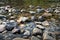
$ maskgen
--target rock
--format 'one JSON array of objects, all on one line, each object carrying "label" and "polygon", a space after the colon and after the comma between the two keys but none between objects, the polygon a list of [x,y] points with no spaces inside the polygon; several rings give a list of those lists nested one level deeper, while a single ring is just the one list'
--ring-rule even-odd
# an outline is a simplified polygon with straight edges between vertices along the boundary
[{"label": "rock", "polygon": [[55,38],[51,36],[50,36],[48,31],[45,31],[43,34],[43,40],[55,40]]},{"label": "rock", "polygon": [[12,14],[13,13],[9,13],[8,16],[11,16]]},{"label": "rock", "polygon": [[45,13],[41,16],[48,17],[53,15],[50,13]]},{"label": "rock", "polygon": [[39,22],[35,21],[36,26],[37,25],[39,25],[43,22]]},{"label": "rock", "polygon": [[19,10],[22,12],[26,12],[26,10],[24,9]]},{"label": "rock", "polygon": [[37,14],[38,13],[41,13],[45,11],[43,10],[45,9],[40,8],[36,9]]},{"label": "rock", "polygon": [[30,39],[25,39],[21,38],[17,37],[19,38],[15,38],[12,40],[28,40]]},{"label": "rock", "polygon": [[16,28],[15,27],[12,31],[12,33],[20,33],[20,30]]},{"label": "rock", "polygon": [[22,34],[25,30],[24,31],[25,24],[21,24],[20,23],[19,28]]},{"label": "rock", "polygon": [[46,20],[44,16],[39,16],[39,18],[38,18],[40,22],[44,22]]},{"label": "rock", "polygon": [[27,30],[32,31],[36,26],[34,22],[31,22],[27,23],[25,28],[23,29]]},{"label": "rock", "polygon": [[30,34],[30,31],[26,30],[25,31],[23,34],[23,38],[29,38]]},{"label": "rock", "polygon": [[0,24],[4,21],[0,20]]},{"label": "rock", "polygon": [[34,8],[34,6],[33,5],[29,5],[29,8]]},{"label": "rock", "polygon": [[14,19],[15,17],[16,16],[11,16],[10,19]]},{"label": "rock", "polygon": [[24,23],[24,21],[28,20],[28,17],[20,17],[17,21],[19,24],[22,20]]},{"label": "rock", "polygon": [[17,34],[16,36],[13,34],[9,32],[8,32],[4,34],[3,35],[5,40],[11,40],[17,37]]},{"label": "rock", "polygon": [[6,29],[7,31],[11,31],[15,28],[13,27],[8,27],[7,25]]},{"label": "rock", "polygon": [[11,31],[15,28],[14,27],[18,26],[17,25],[17,21],[16,23],[15,20],[10,20],[9,22],[8,20],[6,27],[5,26],[6,30]]},{"label": "rock", "polygon": [[56,20],[57,19],[51,18],[51,21],[55,22]]},{"label": "rock", "polygon": [[60,13],[60,10],[56,9],[54,12],[56,13]]},{"label": "rock", "polygon": [[33,34],[38,34],[42,33],[42,30],[38,29],[39,28],[34,28],[33,31],[32,35]]},{"label": "rock", "polygon": [[31,16],[31,20],[34,21],[35,17],[36,16]]},{"label": "rock", "polygon": [[20,32],[23,33],[26,31],[23,29],[21,29]]},{"label": "rock", "polygon": [[37,13],[34,11],[29,11],[29,13],[33,14]]},{"label": "rock", "polygon": [[33,37],[32,35],[31,40],[40,40],[40,39],[34,36]]},{"label": "rock", "polygon": [[36,25],[37,28],[41,29],[45,29],[46,28],[40,25]]},{"label": "rock", "polygon": [[43,36],[39,35],[36,36],[41,39]]},{"label": "rock", "polygon": [[45,26],[49,26],[49,25],[48,21],[45,21],[41,23],[43,24],[41,25]]},{"label": "rock", "polygon": [[3,34],[7,32],[7,30],[6,30],[2,32]]},{"label": "rock", "polygon": [[45,11],[48,13],[50,13],[54,12],[52,8],[47,8]]},{"label": "rock", "polygon": [[19,27],[21,29],[23,29],[25,26],[25,24],[20,24]]},{"label": "rock", "polygon": [[0,32],[3,32],[5,29],[5,25],[2,25],[1,23],[0,28]]},{"label": "rock", "polygon": [[0,40],[4,40],[4,36],[0,35]]},{"label": "rock", "polygon": [[29,36],[30,34],[31,33],[27,30],[26,29],[23,35]]}]

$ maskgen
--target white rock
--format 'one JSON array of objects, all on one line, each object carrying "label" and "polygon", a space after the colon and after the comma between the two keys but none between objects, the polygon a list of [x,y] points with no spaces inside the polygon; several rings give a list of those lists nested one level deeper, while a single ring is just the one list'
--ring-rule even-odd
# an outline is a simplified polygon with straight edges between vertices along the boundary
[{"label": "white rock", "polygon": [[34,20],[35,18],[35,16],[31,16],[31,20]]},{"label": "white rock", "polygon": [[7,32],[7,30],[6,30],[2,32],[3,34]]},{"label": "white rock", "polygon": [[52,16],[52,14],[50,13],[45,13],[41,16],[49,17],[47,16]]},{"label": "white rock", "polygon": [[42,29],[46,28],[40,25],[37,25],[35,26],[41,29]]},{"label": "white rock", "polygon": [[39,19],[43,17],[41,16],[38,17]]},{"label": "white rock", "polygon": [[9,17],[11,14],[13,13],[9,13]]},{"label": "white rock", "polygon": [[25,30],[24,29],[25,25],[23,24],[21,24],[20,23],[19,28],[22,34]]},{"label": "white rock", "polygon": [[45,26],[49,26],[49,25],[48,21],[45,21],[41,23],[43,24],[41,25]]},{"label": "white rock", "polygon": [[37,13],[39,13],[45,9],[36,9]]},{"label": "white rock", "polygon": [[30,34],[31,33],[27,30],[24,31],[26,32],[22,35],[26,35],[29,36]]},{"label": "white rock", "polygon": [[60,12],[57,8],[54,12],[56,13],[60,13]]},{"label": "white rock", "polygon": [[17,21],[18,22],[25,21],[29,18],[27,17],[20,17]]},{"label": "white rock", "polygon": [[33,5],[29,5],[29,8],[33,8],[34,6]]},{"label": "white rock", "polygon": [[5,29],[5,25],[0,25],[0,32],[4,31]]},{"label": "white rock", "polygon": [[35,21],[35,25],[36,23],[37,25],[42,23],[43,22],[39,22]]},{"label": "white rock", "polygon": [[10,22],[15,22],[15,20],[10,20]]},{"label": "white rock", "polygon": [[12,33],[14,33],[18,31],[19,29],[14,28],[12,31]]},{"label": "white rock", "polygon": [[27,10],[23,9],[22,8],[21,12],[25,12]]},{"label": "white rock", "polygon": [[22,29],[26,26],[24,24],[20,24],[20,27],[18,28]]},{"label": "white rock", "polygon": [[29,11],[29,13],[33,14],[37,13],[34,11]]},{"label": "white rock", "polygon": [[36,28],[33,29],[33,34],[39,33],[43,33],[42,32],[40,29]]},{"label": "white rock", "polygon": [[7,8],[8,12],[12,12],[12,8],[8,8],[8,10]]}]

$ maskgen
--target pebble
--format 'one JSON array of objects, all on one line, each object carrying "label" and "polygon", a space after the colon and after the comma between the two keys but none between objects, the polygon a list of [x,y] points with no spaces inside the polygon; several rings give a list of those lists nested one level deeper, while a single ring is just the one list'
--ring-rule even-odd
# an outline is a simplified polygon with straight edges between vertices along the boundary
[{"label": "pebble", "polygon": [[49,26],[49,22],[47,21],[45,21],[41,23],[43,24],[41,25],[45,26]]},{"label": "pebble", "polygon": [[15,33],[19,31],[19,29],[15,28],[12,30],[12,33]]},{"label": "pebble", "polygon": [[53,15],[50,13],[45,13],[41,16],[48,17]]},{"label": "pebble", "polygon": [[39,33],[43,33],[41,32],[43,31],[37,28],[34,28],[33,30],[33,34]]},{"label": "pebble", "polygon": [[30,31],[26,30],[25,31],[23,34],[23,38],[29,38],[30,34]]},{"label": "pebble", "polygon": [[0,25],[0,32],[3,32],[5,29],[5,25]]},{"label": "pebble", "polygon": [[46,28],[40,25],[36,25],[36,27],[38,27],[40,29],[44,29]]},{"label": "pebble", "polygon": [[28,40],[30,39],[25,39],[21,38],[17,37],[19,38],[15,38],[12,40]]},{"label": "pebble", "polygon": [[29,36],[30,35],[30,31],[26,30],[25,31],[23,34],[25,36]]}]

